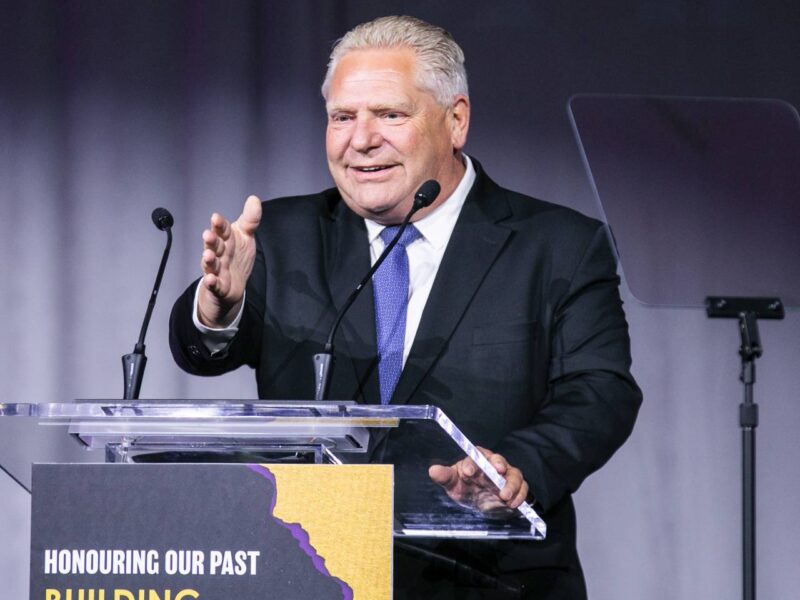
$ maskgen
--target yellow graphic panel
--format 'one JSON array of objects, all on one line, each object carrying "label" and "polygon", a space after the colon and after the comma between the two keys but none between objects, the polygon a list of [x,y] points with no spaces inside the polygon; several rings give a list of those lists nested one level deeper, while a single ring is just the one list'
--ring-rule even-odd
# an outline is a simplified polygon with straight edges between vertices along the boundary
[{"label": "yellow graphic panel", "polygon": [[325,561],[325,565],[332,576],[340,578],[352,588],[355,600],[379,600],[391,598],[393,494],[393,467],[389,465],[284,465],[270,464],[263,466],[273,473],[276,480],[277,498],[273,516],[287,523],[297,523],[308,533],[310,544]]}]

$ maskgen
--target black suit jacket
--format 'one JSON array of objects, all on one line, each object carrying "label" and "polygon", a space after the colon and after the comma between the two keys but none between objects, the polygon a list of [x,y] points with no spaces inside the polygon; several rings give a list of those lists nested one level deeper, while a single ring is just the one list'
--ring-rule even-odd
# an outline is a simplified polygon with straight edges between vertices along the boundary
[{"label": "black suit jacket", "polygon": [[[570,497],[587,475],[603,465],[630,434],[642,396],[630,373],[629,337],[619,295],[616,265],[605,226],[574,211],[500,188],[474,163],[477,175],[450,240],[391,403],[435,404],[444,410],[474,443],[501,453],[523,472],[548,523],[548,542],[514,545],[502,553],[499,568],[512,570],[535,566],[575,566],[574,515]],[[263,203],[263,218],[257,233],[257,260],[247,288],[246,308],[236,337],[225,353],[211,358],[191,320],[194,285],[178,300],[172,312],[170,343],[177,364],[192,373],[212,376],[247,364],[256,369],[259,397],[266,399],[313,399],[312,355],[320,350],[337,311],[370,265],[365,223],[344,204],[335,188],[316,195],[281,199]],[[337,338],[336,359],[329,397],[379,404],[373,296],[366,288],[345,318]]]}]

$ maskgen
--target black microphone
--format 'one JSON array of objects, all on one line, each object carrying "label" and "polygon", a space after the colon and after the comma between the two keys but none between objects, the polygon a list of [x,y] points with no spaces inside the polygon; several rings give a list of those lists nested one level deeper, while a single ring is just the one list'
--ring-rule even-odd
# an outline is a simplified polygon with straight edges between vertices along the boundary
[{"label": "black microphone", "polygon": [[174,219],[170,212],[166,208],[157,207],[152,213],[151,217],[153,222],[158,229],[163,231],[171,228],[174,224]]},{"label": "black microphone", "polygon": [[407,222],[411,215],[419,209],[429,206],[438,196],[441,190],[440,185],[436,180],[428,180],[421,185],[414,197],[414,202],[412,212],[407,217],[405,221]]},{"label": "black microphone", "polygon": [[122,356],[124,383],[124,392],[123,399],[138,399],[144,372],[147,360],[144,341],[151,316],[153,311],[172,243],[172,233],[171,228],[175,221],[167,209],[159,207],[152,212],[152,219],[157,229],[167,232],[167,240],[153,289],[150,298],[138,340],[135,346],[133,353]]},{"label": "black microphone", "polygon": [[432,204],[439,194],[441,189],[439,183],[434,180],[428,180],[422,184],[415,194],[412,207],[402,222],[398,231],[394,237],[389,243],[361,281],[348,298],[339,312],[330,330],[323,352],[313,355],[313,362],[315,381],[315,401],[320,401],[325,399],[333,363],[334,337],[344,316],[358,296],[399,240],[413,215],[419,210]]}]

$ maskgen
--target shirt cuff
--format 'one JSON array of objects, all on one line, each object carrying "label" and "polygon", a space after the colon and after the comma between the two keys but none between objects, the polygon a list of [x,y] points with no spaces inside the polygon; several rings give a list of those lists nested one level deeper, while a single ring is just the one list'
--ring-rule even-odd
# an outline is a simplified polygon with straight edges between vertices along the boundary
[{"label": "shirt cuff", "polygon": [[244,308],[245,296],[243,296],[242,304],[238,313],[232,323],[227,328],[210,328],[201,323],[199,319],[199,291],[202,284],[202,279],[196,288],[194,298],[194,305],[192,315],[194,325],[200,333],[202,342],[210,352],[212,356],[224,351],[228,346],[238,331],[238,326],[241,320]]}]

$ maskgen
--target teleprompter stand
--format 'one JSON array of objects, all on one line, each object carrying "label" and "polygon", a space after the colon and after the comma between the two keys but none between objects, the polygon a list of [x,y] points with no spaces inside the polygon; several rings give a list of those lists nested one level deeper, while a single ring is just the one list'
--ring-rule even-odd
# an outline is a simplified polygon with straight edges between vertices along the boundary
[{"label": "teleprompter stand", "polygon": [[[755,512],[754,441],[758,410],[752,399],[756,360],[762,353],[757,326],[758,319],[783,319],[784,306],[800,307],[800,238],[796,235],[800,222],[800,211],[796,211],[800,149],[800,117],[793,105],[769,98],[729,98],[578,94],[569,100],[570,116],[599,208],[612,230],[624,278],[632,297],[653,308],[706,308],[708,317],[738,319],[741,336],[742,379],[746,395],[739,411],[743,438],[744,600],[755,599]],[[710,290],[734,290],[740,297],[706,297]],[[780,293],[782,300],[763,297]]]},{"label": "teleprompter stand", "polygon": [[743,564],[743,600],[756,600],[756,523],[755,504],[756,498],[755,475],[755,431],[758,424],[758,406],[753,400],[753,389],[756,379],[755,361],[763,354],[758,328],[758,319],[784,319],[784,307],[779,298],[706,297],[706,313],[709,318],[722,318],[737,319],[741,338],[739,352],[741,359],[741,368],[740,379],[744,386],[744,399],[739,408],[740,424],[742,431],[742,442]]}]

